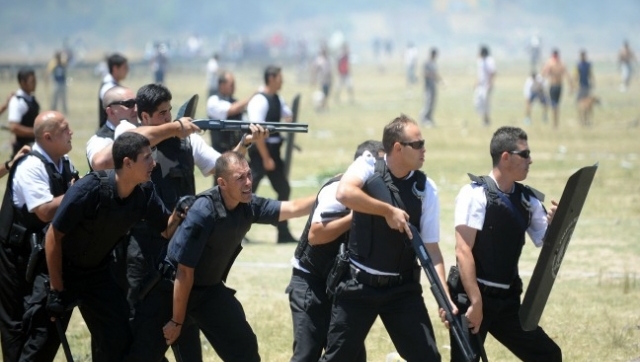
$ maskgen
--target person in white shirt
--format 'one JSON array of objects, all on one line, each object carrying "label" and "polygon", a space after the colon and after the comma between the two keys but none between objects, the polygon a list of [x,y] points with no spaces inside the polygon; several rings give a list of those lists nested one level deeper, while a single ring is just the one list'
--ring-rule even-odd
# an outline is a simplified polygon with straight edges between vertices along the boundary
[{"label": "person in white shirt", "polygon": [[218,88],[218,77],[219,65],[218,61],[219,57],[217,53],[214,53],[208,61],[206,68],[206,78],[208,93],[209,97],[213,95],[217,92]]},{"label": "person in white shirt", "polygon": [[120,54],[115,53],[106,58],[109,74],[105,75],[100,85],[99,92],[99,109],[98,107],[99,124],[98,128],[101,128],[105,123],[107,119],[107,115],[105,111],[105,107],[103,99],[107,91],[113,87],[119,85],[121,81],[125,79],[129,70],[128,60]]},{"label": "person in white shirt", "polygon": [[34,141],[34,123],[36,118],[40,111],[40,107],[33,93],[35,92],[37,83],[34,69],[29,68],[23,68],[18,71],[17,79],[20,87],[11,98],[8,104],[8,125],[9,131],[13,134],[12,149],[12,157],[25,145],[31,145]]},{"label": "person in white shirt", "polygon": [[490,98],[494,83],[494,79],[496,72],[495,60],[490,56],[488,47],[482,46],[480,49],[479,57],[477,61],[477,80],[474,95],[474,103],[477,111],[482,117],[484,127],[485,126],[489,126],[491,122],[490,119]]}]

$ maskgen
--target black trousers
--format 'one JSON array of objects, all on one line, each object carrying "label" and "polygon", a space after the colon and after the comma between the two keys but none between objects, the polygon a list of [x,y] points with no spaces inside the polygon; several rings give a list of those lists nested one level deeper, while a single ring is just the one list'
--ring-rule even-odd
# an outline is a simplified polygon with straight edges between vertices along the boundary
[{"label": "black trousers", "polygon": [[368,333],[375,320],[379,315],[400,356],[408,362],[417,362],[440,361],[441,357],[437,349],[433,328],[424,303],[421,286],[418,281],[411,281],[399,286],[374,288],[360,283],[352,279],[348,279],[338,286],[329,329],[327,350],[320,361],[351,361],[355,360]]},{"label": "black trousers", "polygon": [[[144,299],[140,301],[140,291],[148,286],[151,281],[158,274],[157,265],[166,255],[167,240],[159,236],[152,235],[147,232],[139,232],[135,227],[127,245],[127,269],[126,273],[129,290],[127,294],[127,298],[131,311],[131,323],[133,334],[133,342],[127,359],[131,361],[160,361],[164,360],[164,353],[153,357],[149,351],[148,344],[158,340],[157,336],[162,337],[162,328],[172,316],[165,318],[166,313],[157,313],[157,310],[167,310],[171,313],[173,290],[173,284],[164,282],[154,293],[149,292]],[[172,347],[174,354],[180,354],[181,360],[187,362],[202,362],[202,353],[199,330],[196,324],[187,320],[183,325],[180,338]]]},{"label": "black trousers", "polygon": [[[482,297],[483,307],[483,318],[478,335],[483,344],[488,332],[512,352],[516,357],[526,362],[558,362],[562,361],[561,348],[538,326],[534,331],[523,331],[518,314],[521,306],[519,291],[509,296],[504,297],[492,296],[483,293]],[[460,348],[450,332],[451,344],[451,362],[464,361]],[[464,305],[458,305],[459,310],[458,318],[462,318],[468,307]],[[471,335],[471,341],[475,350],[479,350],[478,339],[475,335]]]},{"label": "black trousers", "polygon": [[[64,267],[63,272],[65,293],[73,300],[77,301],[80,312],[91,334],[92,355],[92,361],[97,362],[121,362],[130,347],[132,336],[128,321],[129,309],[124,294],[114,279],[106,263],[105,266],[91,270],[82,270]],[[49,345],[59,343],[55,328],[44,311],[40,313],[34,312],[37,317],[31,320],[29,327],[28,339],[24,347],[24,351],[42,351]],[[46,290],[45,282],[49,278],[41,274],[34,283],[33,302],[42,297],[36,299],[36,290]],[[69,310],[61,319],[67,324],[73,310]]]},{"label": "black trousers", "polygon": [[[226,287],[222,282],[213,286],[203,287],[194,286],[189,297],[186,315],[194,321],[210,343],[220,358],[226,362],[260,362],[257,339],[246,319],[244,311],[241,305],[234,295],[236,291]],[[163,314],[164,322],[157,333],[150,336],[146,345],[147,356],[153,356],[164,355],[168,347],[165,342],[161,328],[172,317],[172,296],[173,288],[169,281],[163,281],[150,293],[161,293],[168,297],[156,299],[168,301],[168,304],[157,309],[149,308],[148,313]]]},{"label": "black trousers", "polygon": [[[250,160],[249,164],[251,169],[253,178],[252,191],[254,193],[256,192],[262,179],[266,176],[269,180],[273,188],[277,194],[277,200],[281,201],[285,201],[289,200],[291,190],[289,182],[285,173],[284,163],[281,158],[280,151],[282,143],[273,144],[271,143],[266,143],[267,148],[275,164],[275,169],[271,171],[265,171],[263,164],[263,160],[255,146],[249,149]],[[280,231],[287,228],[287,221],[278,222],[278,230]]]},{"label": "black trousers", "polygon": [[[327,335],[331,318],[332,299],[326,295],[326,281],[297,269],[293,269],[293,274],[289,285],[286,290],[289,295],[290,308],[292,313],[294,342],[293,343],[293,355],[290,362],[318,362],[327,343]],[[363,342],[359,355],[353,362],[366,362],[366,350]]]},{"label": "black trousers", "polygon": [[26,268],[29,252],[21,247],[12,247],[0,244],[0,336],[1,340],[2,354],[4,361],[17,361],[22,349],[25,339],[22,329],[22,323],[24,311],[24,300],[31,292],[31,285],[25,281]]}]

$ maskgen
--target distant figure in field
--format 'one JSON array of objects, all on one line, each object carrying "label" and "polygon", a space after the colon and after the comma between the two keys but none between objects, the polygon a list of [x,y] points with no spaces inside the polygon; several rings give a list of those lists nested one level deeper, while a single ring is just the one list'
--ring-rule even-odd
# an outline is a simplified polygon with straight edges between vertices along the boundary
[{"label": "distant figure in field", "polygon": [[542,74],[548,82],[549,88],[550,103],[551,105],[553,117],[553,122],[554,128],[557,128],[559,123],[559,109],[558,109],[562,91],[563,79],[567,79],[571,88],[573,87],[571,79],[564,65],[560,59],[558,49],[554,49],[552,52],[552,56],[546,62],[542,70]]},{"label": "distant figure in field", "polygon": [[408,42],[404,55],[404,62],[406,74],[407,86],[411,86],[417,82],[416,70],[418,57],[418,50],[416,46],[412,42]]},{"label": "distant figure in field", "polygon": [[316,108],[316,111],[323,111],[327,110],[327,104],[332,82],[332,68],[328,53],[327,46],[323,45],[318,56],[315,60],[313,69],[314,83],[319,84],[323,96]]},{"label": "distant figure in field", "polygon": [[129,71],[128,60],[123,56],[117,53],[107,56],[106,60],[109,73],[105,75],[99,89],[99,106],[98,110],[99,114],[99,130],[107,122],[107,116],[103,102],[104,95],[107,91],[115,86],[120,85],[120,81],[125,79]]},{"label": "distant figure in field", "polygon": [[337,67],[338,68],[339,80],[338,86],[335,91],[335,96],[336,102],[339,102],[342,88],[346,87],[347,91],[349,95],[350,102],[354,102],[354,95],[350,69],[350,54],[348,44],[344,43],[342,47],[342,52],[338,60]]},{"label": "distant figure in field", "polygon": [[628,88],[631,78],[632,78],[634,65],[636,64],[637,60],[627,41],[624,41],[623,46],[619,53],[618,58],[618,63],[620,67],[622,82],[620,86],[620,91],[625,92]]},{"label": "distant figure in field", "polygon": [[420,116],[420,119],[423,124],[429,127],[435,126],[435,123],[433,119],[433,108],[434,110],[437,91],[436,87],[438,82],[440,82],[441,78],[437,68],[437,58],[438,52],[436,48],[431,48],[429,61],[425,62],[423,69],[425,85],[425,104]]},{"label": "distant figure in field", "polygon": [[496,72],[495,60],[490,55],[489,50],[487,46],[481,46],[477,63],[477,80],[474,95],[474,103],[477,111],[482,117],[484,126],[490,126],[490,96],[493,89],[494,79]]},{"label": "distant figure in field", "polygon": [[543,77],[539,74],[533,71],[530,76],[526,79],[523,91],[526,104],[525,118],[524,123],[527,125],[531,124],[531,108],[533,103],[537,100],[539,101],[543,108],[543,121],[547,123],[547,106],[548,102],[545,90]]},{"label": "distant figure in field", "polygon": [[587,55],[585,50],[580,51],[580,60],[576,67],[576,81],[578,85],[577,102],[579,119],[582,125],[587,125],[591,124],[592,117],[593,105],[599,101],[592,94],[592,90],[594,86],[594,80],[592,66],[591,62],[587,60]]},{"label": "distant figure in field", "polygon": [[168,67],[167,44],[161,43],[156,46],[155,53],[151,60],[151,68],[154,75],[154,83],[164,84],[165,80],[165,75]]},{"label": "distant figure in field", "polygon": [[58,103],[61,103],[63,113],[68,114],[67,99],[67,73],[68,63],[67,54],[57,50],[54,56],[49,63],[47,67],[47,73],[50,75],[53,82],[53,91],[51,107],[52,110],[58,110]]},{"label": "distant figure in field", "polygon": [[206,68],[206,76],[208,91],[208,98],[216,94],[218,90],[218,80],[219,64],[218,63],[219,57],[217,53],[213,53],[211,57],[208,61]]},{"label": "distant figure in field", "polygon": [[529,40],[528,49],[530,57],[530,66],[531,72],[536,72],[539,66],[540,59],[541,53],[541,39],[537,34],[533,34]]}]

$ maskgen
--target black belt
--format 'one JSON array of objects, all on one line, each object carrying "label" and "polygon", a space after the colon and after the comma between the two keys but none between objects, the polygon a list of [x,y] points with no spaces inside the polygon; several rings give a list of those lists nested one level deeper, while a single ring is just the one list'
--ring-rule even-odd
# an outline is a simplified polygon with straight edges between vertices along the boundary
[{"label": "black belt", "polygon": [[478,287],[481,293],[482,294],[490,297],[503,298],[509,297],[514,295],[518,293],[517,289],[513,283],[508,289],[497,287],[491,286],[478,282]]},{"label": "black belt", "polygon": [[372,274],[362,270],[351,264],[350,266],[350,270],[352,278],[365,285],[377,288],[382,287],[391,287],[398,286],[411,281],[419,281],[420,277],[420,268],[414,268],[411,270],[404,272],[399,275],[382,275]]}]

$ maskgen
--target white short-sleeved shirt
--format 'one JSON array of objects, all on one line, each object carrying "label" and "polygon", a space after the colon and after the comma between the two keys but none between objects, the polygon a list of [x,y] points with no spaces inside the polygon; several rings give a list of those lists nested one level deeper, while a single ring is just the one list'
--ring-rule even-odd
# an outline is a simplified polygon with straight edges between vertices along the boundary
[{"label": "white short-sleeved shirt", "polygon": [[[424,243],[435,243],[439,241],[439,199],[435,183],[432,179],[427,178],[424,189],[425,191],[422,206],[422,212],[420,222],[420,231],[421,237]],[[351,176],[356,176],[364,183],[375,173],[375,158],[371,157],[365,157],[361,156],[352,163],[347,170],[344,177]],[[413,170],[407,177],[413,176]]]},{"label": "white short-sleeved shirt", "polygon": [[[454,220],[455,226],[464,225],[477,230],[482,230],[486,212],[487,201],[484,189],[482,186],[473,183],[463,186],[456,198]],[[531,223],[527,231],[534,244],[538,247],[543,245],[543,238],[547,228],[547,224],[546,213],[540,201],[534,198],[530,198]],[[495,181],[494,175],[488,175]]]},{"label": "white short-sleeved shirt", "polygon": [[231,106],[231,102],[220,98],[218,95],[213,95],[207,99],[207,114],[210,119],[219,120],[223,120],[227,119],[228,112]]},{"label": "white short-sleeved shirt", "polygon": [[478,85],[485,87],[489,86],[489,81],[491,76],[496,73],[496,69],[495,62],[493,58],[489,56],[485,58],[479,58],[477,61],[477,69]]},{"label": "white short-sleeved shirt", "polygon": [[[89,139],[86,144],[86,156],[90,164],[92,163],[92,159],[94,155],[109,145],[113,143],[113,139],[108,137],[102,137],[94,134]],[[115,127],[108,119],[105,123],[109,129],[115,130]]]},{"label": "white short-sleeved shirt", "polygon": [[[255,123],[260,123],[264,122],[269,108],[268,99],[262,94],[257,94],[252,97],[247,106],[247,111],[248,121]],[[285,103],[281,96],[278,95],[280,101],[281,107],[281,117],[288,117],[292,116],[292,112],[290,108]],[[277,143],[281,142],[281,138],[272,136],[269,136],[266,141],[268,143]]]},{"label": "white short-sleeved shirt", "polygon": [[105,75],[102,82],[103,82],[99,92],[99,97],[101,101],[103,99],[106,92],[113,87],[118,85],[118,84],[111,74],[106,74],[108,75]]},{"label": "white short-sleeved shirt", "polygon": [[18,97],[22,97],[30,100],[34,97],[26,93],[20,88],[10,100],[8,106],[8,122],[20,123],[22,121],[22,117],[27,113],[29,108],[27,102],[23,99]]},{"label": "white short-sleeved shirt", "polygon": [[[49,202],[54,198],[51,192],[50,185],[50,180],[44,163],[37,156],[29,155],[27,158],[20,162],[15,172],[12,184],[13,198],[13,202],[16,207],[20,208],[26,204],[28,211],[32,212],[36,207]],[[43,155],[47,160],[53,164],[53,162],[44,150],[35,142],[33,149]],[[58,172],[62,173],[63,165],[63,159],[69,157],[65,155],[60,160],[57,165],[54,164]],[[72,172],[76,169],[70,164]]]},{"label": "white short-sleeved shirt", "polygon": [[[208,145],[200,135],[196,134],[192,134],[188,137],[191,145],[193,158],[195,164],[200,170],[204,176],[209,175],[214,168],[216,160],[220,157],[220,153]],[[136,128],[136,126],[123,119],[115,130],[114,138],[117,138],[121,134]]]}]

